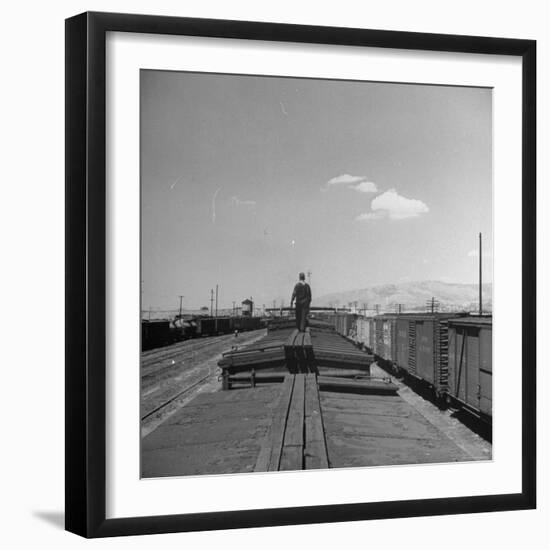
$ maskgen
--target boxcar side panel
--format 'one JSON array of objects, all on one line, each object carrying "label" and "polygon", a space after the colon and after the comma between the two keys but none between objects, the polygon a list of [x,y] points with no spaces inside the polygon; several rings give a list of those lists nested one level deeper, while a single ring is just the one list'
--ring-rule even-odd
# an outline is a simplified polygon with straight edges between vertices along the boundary
[{"label": "boxcar side panel", "polygon": [[434,322],[431,320],[416,321],[416,375],[425,381],[431,384],[435,384],[434,375]]},{"label": "boxcar side panel", "polygon": [[375,354],[381,357],[383,356],[383,320],[379,318],[375,318],[375,329],[374,352]]},{"label": "boxcar side panel", "polygon": [[415,375],[416,373],[416,349],[417,345],[416,332],[416,321],[412,320],[409,320],[408,330],[409,330],[408,342],[409,346],[408,367],[407,369],[410,374]]},{"label": "boxcar side panel", "polygon": [[409,320],[405,319],[398,319],[396,322],[396,355],[395,359],[397,366],[403,369],[407,369],[409,357]]},{"label": "boxcar side panel", "polygon": [[383,345],[382,352],[381,356],[386,360],[391,360],[391,323],[387,318],[383,322]]},{"label": "boxcar side panel", "polygon": [[372,352],[373,350],[374,352],[375,342],[375,320],[372,318],[368,320],[368,342],[369,342],[368,346]]},{"label": "boxcar side panel", "polygon": [[448,391],[449,395],[453,396],[455,395],[456,383],[455,377],[456,371],[456,360],[457,338],[457,333],[455,327],[449,327],[448,336]]},{"label": "boxcar side panel", "polygon": [[492,328],[482,328],[480,332],[480,372],[479,376],[480,380],[480,411],[485,414],[491,416],[492,414]]},{"label": "boxcar side panel", "polygon": [[465,382],[465,376],[466,368],[465,366],[467,354],[466,346],[467,340],[465,337],[465,333],[462,329],[458,328],[456,330],[455,366],[454,379],[454,391],[453,395],[464,402],[466,397]]},{"label": "boxcar side panel", "polygon": [[479,409],[480,386],[479,387],[480,346],[479,329],[474,327],[468,328],[466,350],[467,348],[466,369],[466,378],[465,382],[466,390],[466,403],[477,410]]},{"label": "boxcar side panel", "polygon": [[460,324],[456,325],[450,324],[449,329],[449,395],[467,405],[471,408],[490,417],[492,413],[492,325],[485,320],[481,320],[479,325],[470,321],[468,326]]},{"label": "boxcar side panel", "polygon": [[394,364],[397,360],[397,319],[391,319],[390,322],[391,330],[390,334],[391,340],[390,359]]}]

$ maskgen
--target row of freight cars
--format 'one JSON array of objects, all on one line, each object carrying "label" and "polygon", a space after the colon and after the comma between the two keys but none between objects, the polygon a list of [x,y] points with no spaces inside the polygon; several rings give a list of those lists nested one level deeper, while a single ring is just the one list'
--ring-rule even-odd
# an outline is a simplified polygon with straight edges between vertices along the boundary
[{"label": "row of freight cars", "polygon": [[188,339],[207,336],[213,336],[260,329],[265,325],[260,317],[253,317],[242,316],[238,317],[197,317],[192,319],[156,320],[142,320],[141,326],[142,332],[141,338],[142,346],[142,351],[165,346]]},{"label": "row of freight cars", "polygon": [[472,316],[468,314],[452,314],[435,313],[431,314],[384,314],[371,317],[349,314],[335,314],[332,319],[335,328],[338,332],[374,353],[379,363],[397,374],[411,377],[432,390],[440,404],[456,406],[466,409],[488,424],[492,422],[492,316]]}]

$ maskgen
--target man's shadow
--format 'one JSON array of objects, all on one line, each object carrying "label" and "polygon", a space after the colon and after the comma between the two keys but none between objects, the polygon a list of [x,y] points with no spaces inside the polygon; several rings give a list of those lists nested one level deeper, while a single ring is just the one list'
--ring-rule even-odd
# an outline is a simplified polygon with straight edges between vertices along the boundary
[{"label": "man's shadow", "polygon": [[64,512],[60,511],[34,511],[33,514],[34,517],[42,520],[57,528],[64,529],[65,527],[65,516]]}]

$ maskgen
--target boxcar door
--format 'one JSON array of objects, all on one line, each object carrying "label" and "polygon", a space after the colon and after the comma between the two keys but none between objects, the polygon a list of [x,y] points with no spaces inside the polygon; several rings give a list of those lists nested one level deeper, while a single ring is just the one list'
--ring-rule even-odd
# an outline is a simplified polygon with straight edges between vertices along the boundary
[{"label": "boxcar door", "polygon": [[480,393],[480,381],[479,376],[480,354],[480,340],[479,336],[480,330],[476,327],[467,328],[467,354],[466,385],[467,394],[466,399],[466,403],[479,411]]},{"label": "boxcar door", "polygon": [[429,320],[417,321],[416,326],[417,347],[416,352],[416,375],[431,384],[434,384],[434,360],[433,321]]},{"label": "boxcar door", "polygon": [[403,369],[407,369],[409,354],[409,321],[405,319],[398,319],[396,322],[396,362],[398,366]]},{"label": "boxcar door", "polygon": [[453,359],[453,373],[451,374],[454,383],[453,392],[453,397],[465,402],[466,396],[466,379],[467,345],[466,330],[462,327],[456,327],[455,334],[455,341]]}]

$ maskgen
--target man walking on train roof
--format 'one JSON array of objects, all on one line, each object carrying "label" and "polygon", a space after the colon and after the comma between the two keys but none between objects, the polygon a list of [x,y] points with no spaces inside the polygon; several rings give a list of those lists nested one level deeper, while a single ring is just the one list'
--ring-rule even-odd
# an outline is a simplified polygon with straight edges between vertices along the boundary
[{"label": "man walking on train roof", "polygon": [[307,318],[311,302],[311,289],[308,283],[305,282],[305,275],[302,271],[299,275],[299,280],[295,285],[291,299],[290,305],[291,309],[295,300],[296,300],[296,306],[295,310],[296,320],[296,326],[300,332],[305,332],[305,328],[307,323]]}]

